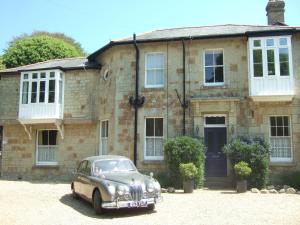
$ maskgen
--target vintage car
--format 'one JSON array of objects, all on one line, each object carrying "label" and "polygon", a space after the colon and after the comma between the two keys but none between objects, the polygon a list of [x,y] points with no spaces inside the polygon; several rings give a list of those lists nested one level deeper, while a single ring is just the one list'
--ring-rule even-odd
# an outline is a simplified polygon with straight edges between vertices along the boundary
[{"label": "vintage car", "polygon": [[144,207],[153,210],[156,203],[161,201],[161,188],[159,182],[152,177],[152,173],[149,177],[138,172],[132,161],[125,157],[121,156],[105,155],[107,156],[95,156],[86,158],[81,161],[77,169],[74,173],[74,177],[71,184],[71,188],[73,197],[81,197],[92,203],[96,213],[101,214],[104,209],[135,208]]}]

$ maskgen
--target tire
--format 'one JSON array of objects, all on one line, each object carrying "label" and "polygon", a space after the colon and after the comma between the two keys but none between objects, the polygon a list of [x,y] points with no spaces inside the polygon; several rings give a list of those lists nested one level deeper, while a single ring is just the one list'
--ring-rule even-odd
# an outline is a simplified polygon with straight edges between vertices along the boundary
[{"label": "tire", "polygon": [[149,211],[153,211],[155,208],[155,204],[151,204],[150,205],[149,204],[147,208]]},{"label": "tire", "polygon": [[71,187],[72,191],[72,197],[75,199],[79,198],[78,197],[77,193],[75,191],[74,185],[73,183]]},{"label": "tire", "polygon": [[102,207],[101,204],[102,203],[101,198],[100,192],[97,190],[96,190],[93,195],[93,206],[96,214],[98,214],[98,215],[103,213]]}]

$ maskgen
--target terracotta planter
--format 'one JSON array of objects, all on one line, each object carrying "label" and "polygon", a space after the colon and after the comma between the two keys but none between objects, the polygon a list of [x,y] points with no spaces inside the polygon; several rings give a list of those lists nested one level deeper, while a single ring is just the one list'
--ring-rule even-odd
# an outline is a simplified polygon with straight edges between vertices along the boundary
[{"label": "terracotta planter", "polygon": [[241,181],[237,181],[237,183],[236,187],[237,193],[243,193],[247,191],[247,180],[239,180]]},{"label": "terracotta planter", "polygon": [[192,193],[194,189],[194,180],[185,180],[184,182],[183,180],[183,185],[184,193]]}]

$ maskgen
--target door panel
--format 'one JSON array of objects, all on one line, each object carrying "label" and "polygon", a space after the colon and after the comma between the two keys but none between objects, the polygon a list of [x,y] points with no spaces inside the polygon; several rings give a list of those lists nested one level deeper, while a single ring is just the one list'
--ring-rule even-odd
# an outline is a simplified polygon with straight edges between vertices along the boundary
[{"label": "door panel", "polygon": [[205,168],[206,176],[211,177],[223,177],[227,175],[227,161],[226,156],[222,151],[223,146],[226,144],[227,136],[225,127],[221,127],[219,128],[205,128],[204,131],[206,150],[206,155]]}]

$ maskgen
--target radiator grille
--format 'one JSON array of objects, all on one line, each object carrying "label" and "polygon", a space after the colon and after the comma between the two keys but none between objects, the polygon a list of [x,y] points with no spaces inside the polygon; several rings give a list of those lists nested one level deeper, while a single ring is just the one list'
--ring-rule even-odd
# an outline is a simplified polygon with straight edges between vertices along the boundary
[{"label": "radiator grille", "polygon": [[133,201],[140,201],[142,198],[143,194],[143,190],[141,185],[139,184],[134,184],[130,186],[130,193]]}]

